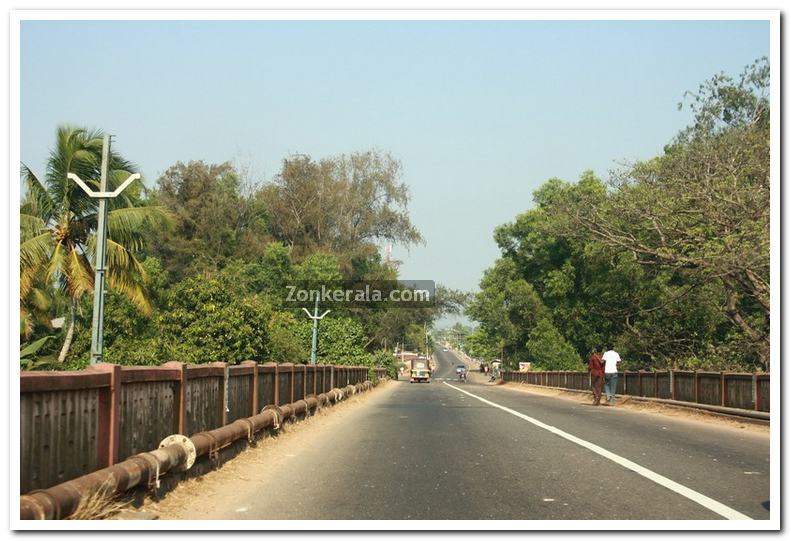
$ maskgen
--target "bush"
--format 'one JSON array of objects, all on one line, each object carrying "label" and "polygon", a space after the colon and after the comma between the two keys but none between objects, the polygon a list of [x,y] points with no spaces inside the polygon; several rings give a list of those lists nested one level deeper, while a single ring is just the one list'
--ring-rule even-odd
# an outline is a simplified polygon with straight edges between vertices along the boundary
[{"label": "bush", "polygon": [[376,352],[371,355],[372,368],[386,368],[388,378],[397,379],[398,373],[395,357],[387,350],[383,349]]},{"label": "bush", "polygon": [[543,317],[530,333],[527,345],[528,360],[534,364],[536,369],[543,370],[580,370],[581,360],[574,347],[570,345],[551,322]]}]

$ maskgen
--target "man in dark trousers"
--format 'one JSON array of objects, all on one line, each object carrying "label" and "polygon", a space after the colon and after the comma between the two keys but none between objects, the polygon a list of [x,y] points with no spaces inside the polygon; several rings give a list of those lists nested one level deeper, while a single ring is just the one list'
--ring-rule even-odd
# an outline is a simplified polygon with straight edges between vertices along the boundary
[{"label": "man in dark trousers", "polygon": [[594,398],[593,405],[597,406],[600,405],[604,375],[604,368],[602,360],[602,355],[598,352],[594,350],[589,358],[588,367],[591,377],[591,386]]}]

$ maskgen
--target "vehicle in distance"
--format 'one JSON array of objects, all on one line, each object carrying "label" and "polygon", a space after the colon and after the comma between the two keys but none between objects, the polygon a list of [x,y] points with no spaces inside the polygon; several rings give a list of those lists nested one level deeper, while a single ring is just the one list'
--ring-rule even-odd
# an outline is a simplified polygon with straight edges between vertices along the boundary
[{"label": "vehicle in distance", "polygon": [[448,351],[448,348],[443,348],[443,351],[446,352]]},{"label": "vehicle in distance", "polygon": [[456,365],[456,369],[455,370],[458,377],[460,381],[466,381],[467,377],[467,369],[466,365],[460,363]]},{"label": "vehicle in distance", "polygon": [[428,382],[430,381],[431,372],[426,359],[412,359],[411,364],[410,383],[425,381]]}]

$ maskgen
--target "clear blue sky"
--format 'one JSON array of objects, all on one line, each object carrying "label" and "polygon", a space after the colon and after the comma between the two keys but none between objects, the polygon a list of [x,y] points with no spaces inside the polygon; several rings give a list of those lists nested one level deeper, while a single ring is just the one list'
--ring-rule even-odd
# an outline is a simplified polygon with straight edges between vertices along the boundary
[{"label": "clear blue sky", "polygon": [[41,174],[58,124],[67,123],[99,128],[116,135],[115,148],[139,165],[149,186],[162,171],[177,161],[235,162],[251,167],[256,176],[271,179],[284,156],[298,151],[317,158],[376,147],[400,158],[412,196],[411,216],[426,238],[425,246],[410,249],[394,246],[394,258],[403,260],[403,278],[432,279],[455,288],[472,290],[499,254],[492,238],[493,229],[531,207],[533,190],[552,175],[572,181],[588,168],[603,176],[620,162],[654,156],[689,119],[689,113],[675,108],[684,93],[721,70],[737,76],[745,65],[769,52],[769,22],[571,22],[512,21],[502,22],[276,22],[180,22],[24,21],[21,36],[21,160]]}]

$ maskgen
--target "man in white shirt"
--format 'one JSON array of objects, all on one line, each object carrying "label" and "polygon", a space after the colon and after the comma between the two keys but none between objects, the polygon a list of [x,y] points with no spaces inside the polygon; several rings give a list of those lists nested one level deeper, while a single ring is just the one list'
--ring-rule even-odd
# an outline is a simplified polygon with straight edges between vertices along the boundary
[{"label": "man in white shirt", "polygon": [[614,397],[616,393],[617,385],[618,371],[617,364],[621,362],[621,358],[617,352],[611,349],[604,353],[602,359],[605,364],[604,384],[607,404],[612,405]]}]

